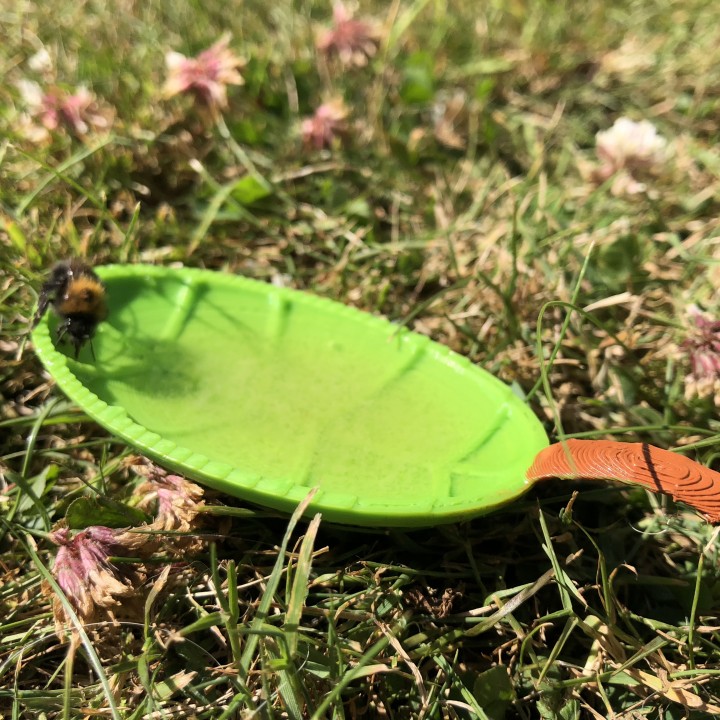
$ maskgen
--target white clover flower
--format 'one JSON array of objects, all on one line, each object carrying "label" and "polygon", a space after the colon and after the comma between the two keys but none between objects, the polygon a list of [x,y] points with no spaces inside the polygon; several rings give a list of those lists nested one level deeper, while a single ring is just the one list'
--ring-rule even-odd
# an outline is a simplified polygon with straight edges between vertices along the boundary
[{"label": "white clover flower", "polygon": [[596,148],[598,156],[604,164],[602,173],[608,177],[619,170],[649,169],[662,165],[667,158],[667,140],[658,134],[654,125],[646,120],[638,122],[622,117],[617,120],[611,128],[605,131],[598,132],[596,136]]},{"label": "white clover flower", "polygon": [[42,47],[28,59],[27,63],[30,70],[34,72],[43,73],[51,71],[53,66],[52,60],[49,53],[46,48]]}]

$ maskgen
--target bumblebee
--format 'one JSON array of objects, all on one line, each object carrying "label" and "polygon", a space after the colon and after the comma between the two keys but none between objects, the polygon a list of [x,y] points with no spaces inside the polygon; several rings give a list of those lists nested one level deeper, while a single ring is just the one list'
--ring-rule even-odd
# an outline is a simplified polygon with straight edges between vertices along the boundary
[{"label": "bumblebee", "polygon": [[61,320],[57,330],[57,343],[68,340],[74,347],[74,356],[76,360],[82,346],[89,341],[94,360],[95,356],[91,341],[98,324],[107,317],[106,293],[105,288],[95,272],[86,264],[76,260],[62,261],[54,266],[49,277],[41,287],[37,311],[33,323],[33,328],[38,323],[50,304]]}]

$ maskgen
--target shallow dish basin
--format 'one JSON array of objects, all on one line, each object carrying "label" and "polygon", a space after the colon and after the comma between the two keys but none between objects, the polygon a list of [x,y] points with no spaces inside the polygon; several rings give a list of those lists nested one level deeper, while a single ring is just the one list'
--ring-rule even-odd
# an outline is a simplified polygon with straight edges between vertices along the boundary
[{"label": "shallow dish basin", "polygon": [[316,296],[218,272],[137,265],[99,267],[96,271],[107,287],[109,314],[93,338],[94,360],[89,344],[82,348],[77,362],[67,346],[56,347],[54,313],[48,313],[32,335],[38,354],[63,391],[101,425],[165,467],[237,497],[277,509],[291,511],[313,486],[320,488],[308,510],[322,513],[327,520],[364,525],[425,526],[477,516],[512,500],[530,487],[524,473],[548,440],[541,424],[526,406],[506,385],[445,347],[382,319]]}]

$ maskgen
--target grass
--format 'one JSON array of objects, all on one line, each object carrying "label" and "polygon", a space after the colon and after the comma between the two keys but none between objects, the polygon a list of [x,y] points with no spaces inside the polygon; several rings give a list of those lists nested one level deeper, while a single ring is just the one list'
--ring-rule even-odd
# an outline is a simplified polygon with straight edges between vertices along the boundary
[{"label": "grass", "polygon": [[[713,400],[686,395],[685,308],[695,302],[717,315],[720,172],[718,5],[708,1],[633,3],[428,2],[363,3],[358,15],[376,18],[383,30],[379,51],[365,68],[345,68],[315,51],[316,28],[331,25],[331,8],[321,2],[168,5],[160,2],[101,4],[26,1],[3,8],[0,171],[0,388],[0,714],[6,717],[391,718],[702,718],[720,704],[717,541],[712,526],[664,497],[601,485],[548,483],[498,512],[471,522],[419,531],[367,530],[285,517],[208,492],[195,548],[182,559],[158,550],[127,616],[86,625],[73,643],[58,641],[48,595],[41,593],[57,549],[47,536],[79,496],[125,507],[138,483],[132,453],[61,397],[31,351],[26,335],[43,272],[57,259],[77,255],[98,262],[182,263],[281,282],[383,315],[431,336],[524,391],[553,438],[570,435],[641,440],[665,447],[687,447],[699,461],[715,465],[719,425]],[[593,183],[595,134],[623,115],[652,121],[673,146],[673,156],[637,195],[613,195],[611,182]],[[190,97],[162,98],[165,51],[194,55],[231,30],[232,48],[246,59],[243,87],[229,87],[230,107],[215,121],[195,110]],[[40,144],[23,132],[20,79],[72,90],[83,83],[94,92],[113,126],[80,138],[61,128]],[[300,142],[299,121],[332,96],[342,96],[350,112],[348,133],[330,151],[312,151]],[[27,62],[45,47],[53,68],[32,70]]]}]

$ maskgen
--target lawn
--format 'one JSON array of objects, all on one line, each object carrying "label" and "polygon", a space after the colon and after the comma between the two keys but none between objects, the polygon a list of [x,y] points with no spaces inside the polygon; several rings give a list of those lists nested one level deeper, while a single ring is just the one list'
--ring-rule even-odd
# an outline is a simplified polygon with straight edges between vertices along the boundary
[{"label": "lawn", "polygon": [[717,470],[720,392],[720,308],[716,290],[720,281],[720,5],[709,0],[572,2],[398,0],[342,6],[324,2],[236,3],[90,2],[15,0],[2,7],[0,145],[0,717],[15,718],[553,718],[704,718],[720,713],[720,570],[715,529],[690,508],[644,490],[599,483],[545,482],[499,510],[471,521],[418,530],[354,528],[257,507],[165,473],[99,426],[62,395],[35,355],[29,334],[41,285],[55,261],[76,257],[90,264],[145,263],[206,268],[310,292],[383,317],[440,342],[510,384],[544,423],[550,438],[610,438],[676,449]]}]

